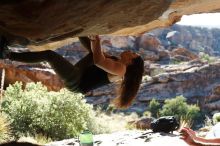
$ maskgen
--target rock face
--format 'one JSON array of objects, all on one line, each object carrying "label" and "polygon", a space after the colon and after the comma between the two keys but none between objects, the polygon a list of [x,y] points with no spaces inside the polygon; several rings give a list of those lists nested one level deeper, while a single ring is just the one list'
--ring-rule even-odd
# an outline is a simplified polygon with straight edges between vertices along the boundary
[{"label": "rock face", "polygon": [[[150,99],[155,98],[159,100],[164,100],[171,97],[171,98],[179,95],[183,95],[184,97],[188,98],[188,101],[196,103],[197,102],[204,106],[206,99],[206,103],[208,103],[208,100],[214,100],[210,98],[212,97],[212,96],[217,94],[214,89],[215,89],[219,86],[220,82],[219,78],[218,78],[220,74],[218,74],[220,64],[218,61],[218,63],[206,65],[199,64],[191,65],[179,68],[172,65],[168,66],[161,66],[161,67],[164,71],[165,72],[152,77],[153,78],[153,82],[147,84],[147,82],[143,84],[142,89],[138,97],[138,100],[142,102],[152,100]],[[219,98],[215,98],[218,99],[219,101]]]},{"label": "rock face", "polygon": [[[48,88],[48,90],[59,91],[62,87],[63,89],[64,85],[60,78],[50,69],[35,68],[33,67],[21,66],[9,63],[6,63],[2,61],[0,62],[0,66],[1,76],[3,68],[5,71],[4,88],[5,88],[10,84],[12,84],[16,82],[17,81],[24,83],[22,84],[24,85],[29,82],[40,82]],[[2,76],[1,77],[2,79]]]},{"label": "rock face", "polygon": [[197,53],[202,52],[212,55],[219,56],[220,54],[220,49],[219,51],[220,45],[220,30],[216,28],[211,29],[207,28],[196,27],[186,26],[176,25],[170,26],[172,27],[161,29],[157,29],[150,32],[156,35],[154,36],[160,40],[162,46],[163,46],[168,50],[172,50],[178,48],[182,48],[180,47],[186,48],[191,52]]},{"label": "rock face", "polygon": [[[60,0],[51,1],[43,0],[34,0],[12,1],[2,0],[0,3],[0,34],[7,36],[11,44],[15,44],[28,45],[26,44],[38,45],[61,40],[72,37],[95,34],[105,34],[128,35],[137,35],[155,28],[169,26],[180,20],[181,16],[185,14],[190,14],[206,12],[215,12],[219,11],[220,5],[220,0],[195,0],[191,1],[187,0],[150,0],[146,2],[146,0],[140,0],[114,1],[98,0],[94,1]],[[55,45],[56,49],[57,45]]]},{"label": "rock face", "polygon": [[[178,134],[174,134],[156,133],[152,133],[149,131],[124,131],[122,132],[118,132],[110,134],[108,134],[94,135],[94,146],[136,146],[134,145],[142,146],[146,146],[144,145],[150,146],[154,146],[163,144],[163,146],[170,146],[176,144],[174,145],[183,146],[189,146],[184,141],[179,138]],[[78,140],[76,139],[69,139],[67,140],[66,140],[55,142],[50,143],[45,145],[46,146],[80,146]]]},{"label": "rock face", "polygon": [[[142,106],[154,98],[162,102],[167,99],[175,97],[179,95],[186,97],[189,103],[198,103],[202,107],[212,110],[219,110],[219,99],[220,101],[218,90],[219,90],[220,80],[219,81],[220,62],[215,63],[211,64],[191,64],[192,62],[180,65],[157,65],[157,68],[150,66],[149,70],[153,76],[147,76],[149,75],[144,76],[142,84],[138,95],[134,104],[129,110],[139,112],[143,112],[146,110],[146,106]],[[92,96],[97,96],[93,100],[94,105],[99,104],[103,104],[109,101],[108,98],[111,99],[115,97],[114,93],[115,89],[108,86],[93,91],[94,95],[92,94],[88,96],[88,100]],[[107,90],[108,94],[109,92],[108,96],[105,96]]]}]

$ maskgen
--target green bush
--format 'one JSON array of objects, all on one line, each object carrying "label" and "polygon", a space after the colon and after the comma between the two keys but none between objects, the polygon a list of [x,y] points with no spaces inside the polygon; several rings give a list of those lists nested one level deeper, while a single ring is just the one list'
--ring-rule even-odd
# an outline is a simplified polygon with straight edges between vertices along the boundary
[{"label": "green bush", "polygon": [[151,112],[151,116],[154,117],[158,117],[160,107],[160,103],[154,99],[152,99],[149,104],[149,111]]},{"label": "green bush", "polygon": [[220,113],[215,113],[213,116],[213,123],[215,124],[219,122],[220,122]]},{"label": "green bush", "polygon": [[203,53],[205,52],[200,52],[199,56],[201,60],[201,61],[211,63],[215,62],[217,58],[209,55],[210,54]]},{"label": "green bush", "polygon": [[179,120],[183,120],[187,122],[192,122],[199,117],[200,113],[199,112],[200,110],[198,106],[196,105],[189,105],[186,103],[186,99],[182,96],[177,96],[177,97],[173,99],[169,99],[165,100],[165,104],[163,106],[161,111],[160,109],[160,115],[163,116],[174,116]]},{"label": "green bush", "polygon": [[94,123],[94,116],[95,114],[90,105],[85,103],[85,100],[81,99],[83,98],[82,94],[77,94],[63,89],[59,92],[48,92],[46,87],[45,87],[40,83],[35,84],[31,83],[27,84],[24,90],[22,88],[22,84],[17,82],[13,85],[11,85],[5,90],[4,100],[2,104],[2,109],[8,116],[12,121],[11,125],[13,129],[15,136],[19,137],[19,135],[32,135],[41,134],[51,138],[54,140],[58,140],[67,138],[71,138],[77,136],[82,130],[87,129],[92,130],[98,133],[98,129],[94,129],[94,124],[98,128],[97,123]]}]

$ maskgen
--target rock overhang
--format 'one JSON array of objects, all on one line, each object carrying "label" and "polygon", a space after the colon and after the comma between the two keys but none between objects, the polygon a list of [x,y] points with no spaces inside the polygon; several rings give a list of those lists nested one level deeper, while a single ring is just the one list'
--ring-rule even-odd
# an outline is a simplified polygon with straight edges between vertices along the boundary
[{"label": "rock overhang", "polygon": [[181,19],[182,15],[186,15],[198,13],[217,12],[220,10],[220,1],[218,0],[160,0],[114,0],[110,1],[106,0],[98,0],[94,1],[86,0],[82,1],[74,0],[25,0],[21,1],[13,0],[8,1],[6,0],[2,0],[0,3],[0,34],[4,35],[7,37],[11,44],[17,44],[25,46],[28,45],[34,50],[54,49],[60,46],[74,41],[76,36],[81,36],[97,34],[102,35],[139,35],[150,30],[157,28],[170,26]]}]

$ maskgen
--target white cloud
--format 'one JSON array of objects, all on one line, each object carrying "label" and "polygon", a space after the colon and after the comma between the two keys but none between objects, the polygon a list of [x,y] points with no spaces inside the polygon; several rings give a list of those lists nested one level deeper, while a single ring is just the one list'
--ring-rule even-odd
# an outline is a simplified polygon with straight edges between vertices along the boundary
[{"label": "white cloud", "polygon": [[185,25],[197,26],[206,27],[216,27],[220,28],[220,13],[205,13],[201,14],[197,14],[189,15],[184,15],[181,19],[181,21],[176,24]]}]

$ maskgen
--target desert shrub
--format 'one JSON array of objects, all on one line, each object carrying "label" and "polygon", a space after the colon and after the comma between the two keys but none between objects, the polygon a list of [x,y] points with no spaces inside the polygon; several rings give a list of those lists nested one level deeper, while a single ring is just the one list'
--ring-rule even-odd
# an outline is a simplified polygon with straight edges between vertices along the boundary
[{"label": "desert shrub", "polygon": [[152,115],[150,111],[146,111],[143,113],[143,117],[152,117]]},{"label": "desert shrub", "polygon": [[215,62],[217,58],[209,55],[210,54],[203,53],[205,52],[200,52],[199,55],[199,59],[200,57],[201,61],[211,63]]},{"label": "desert shrub", "polygon": [[220,113],[215,113],[213,116],[213,123],[215,124],[219,122],[220,122]]},{"label": "desert shrub", "polygon": [[[45,87],[40,83],[28,83],[23,91],[22,84],[17,82],[13,85],[11,85],[6,89],[2,106],[3,110],[13,122],[11,123],[15,136],[19,137],[19,135],[32,135],[41,134],[51,138],[54,140],[58,140],[77,136],[82,130],[89,128],[94,131],[93,125],[97,125],[97,123],[94,123],[94,112],[89,104],[86,104],[82,94],[77,94],[63,89],[58,92],[48,92],[46,87]],[[100,126],[96,126],[96,132],[98,132]]]},{"label": "desert shrub", "polygon": [[158,117],[160,107],[160,103],[154,99],[152,99],[149,104],[149,111],[151,112],[151,116],[156,117]]},{"label": "desert shrub", "polygon": [[41,134],[38,134],[34,136],[33,135],[31,136],[28,135],[22,136],[16,141],[21,142],[27,142],[35,144],[39,144],[42,145],[47,144],[53,141],[49,138]]},{"label": "desert shrub", "polygon": [[0,143],[4,142],[10,139],[11,138],[10,123],[7,117],[5,117],[7,116],[1,113],[0,116]]},{"label": "desert shrub", "polygon": [[[123,113],[119,112],[115,113],[111,113],[111,114],[103,112],[100,108],[96,110],[95,115],[96,118],[95,119],[96,122],[91,122],[97,124],[91,128],[94,132],[98,134],[103,133],[110,133],[119,131],[123,131],[132,128],[127,126],[129,122],[138,120],[139,118],[138,114],[133,112],[131,113]],[[99,129],[98,131],[96,130]]]},{"label": "desert shrub", "polygon": [[213,127],[213,123],[211,118],[209,116],[205,115],[204,126],[205,127]]},{"label": "desert shrub", "polygon": [[[182,96],[177,96],[177,97],[173,99],[169,99],[165,100],[165,104],[163,106],[161,111],[160,109],[160,115],[163,116],[175,116],[178,120],[182,120],[189,123],[193,122],[194,120],[198,118],[200,114],[199,112],[200,110],[198,106],[196,105],[189,105],[186,103],[186,99]],[[191,125],[190,123],[189,125]]]}]

